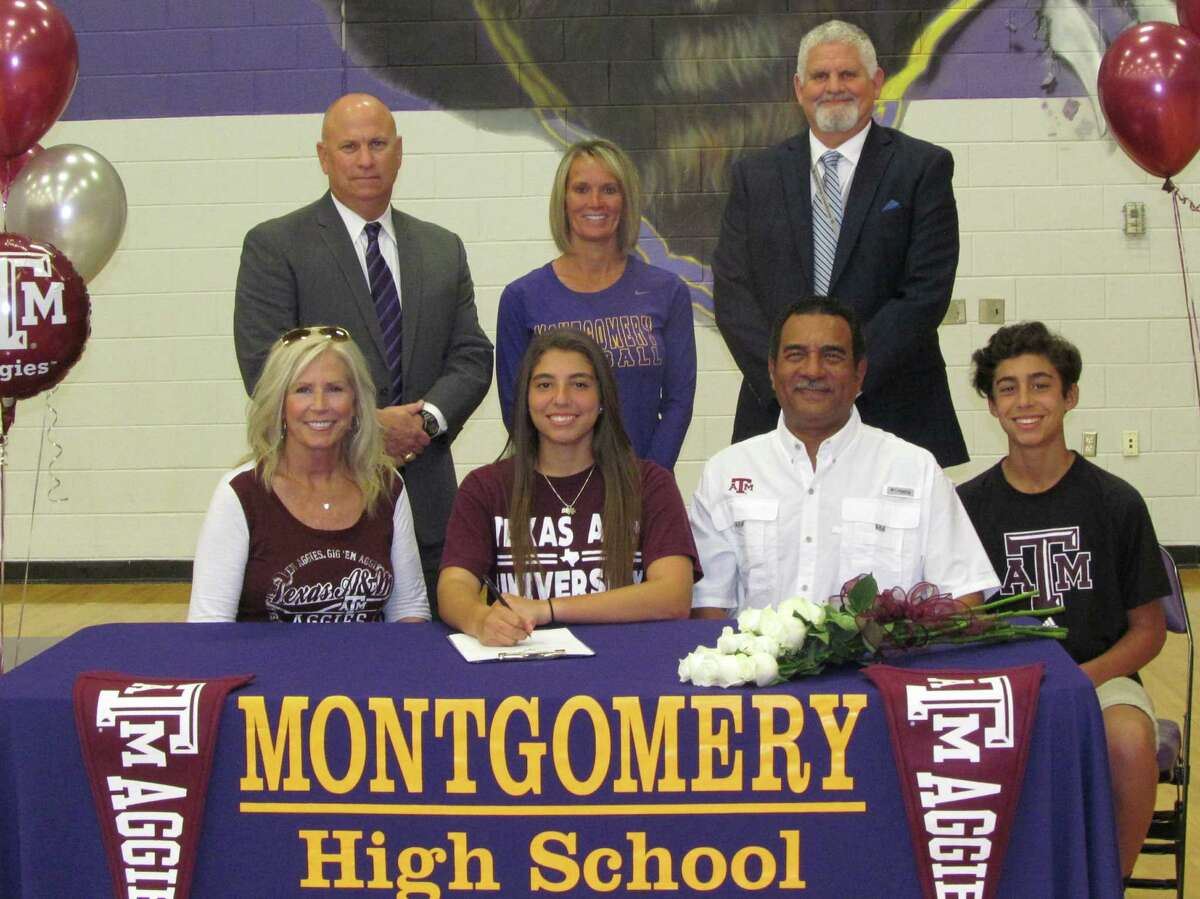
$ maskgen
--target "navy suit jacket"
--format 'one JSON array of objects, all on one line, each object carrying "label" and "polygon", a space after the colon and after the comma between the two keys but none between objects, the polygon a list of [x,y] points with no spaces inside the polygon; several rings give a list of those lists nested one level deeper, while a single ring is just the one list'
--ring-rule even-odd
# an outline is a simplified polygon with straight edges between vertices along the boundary
[{"label": "navy suit jacket", "polygon": [[[943,467],[967,461],[968,456],[951,399],[936,330],[949,305],[959,253],[958,219],[952,188],[953,158],[947,150],[872,123],[847,198],[828,295],[851,305],[863,319],[869,369],[857,404],[864,421],[931,450]],[[813,263],[810,138],[806,131],[773,148],[738,160],[732,168],[732,183],[713,264],[715,320],[744,377],[736,413],[733,440],[740,440],[775,428],[779,411],[766,366],[771,325],[785,307],[812,294]]]},{"label": "navy suit jacket", "polygon": [[[436,438],[403,472],[412,507],[417,538],[422,548],[441,545],[457,484],[449,445],[487,392],[492,376],[492,345],[479,326],[471,278],[462,241],[450,231],[393,209],[392,214],[397,238],[403,323],[402,353],[403,403],[424,399],[436,405],[448,421],[448,435]],[[392,405],[391,380],[373,300],[350,236],[328,192],[320,200],[290,214],[257,225],[245,237],[237,281],[234,317],[235,346],[246,391],[252,391],[272,343],[284,332],[300,325],[340,325],[348,329],[366,358],[377,387],[377,406]]]}]

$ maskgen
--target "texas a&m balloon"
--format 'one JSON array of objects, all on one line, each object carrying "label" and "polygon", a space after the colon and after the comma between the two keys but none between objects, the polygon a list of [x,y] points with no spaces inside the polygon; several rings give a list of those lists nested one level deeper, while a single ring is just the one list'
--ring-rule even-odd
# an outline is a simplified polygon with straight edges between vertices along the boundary
[{"label": "texas a&m balloon", "polygon": [[81,356],[90,332],[90,302],[85,283],[65,255],[51,244],[32,240],[20,234],[2,233],[0,237],[0,398],[16,400],[30,397],[59,384]]}]

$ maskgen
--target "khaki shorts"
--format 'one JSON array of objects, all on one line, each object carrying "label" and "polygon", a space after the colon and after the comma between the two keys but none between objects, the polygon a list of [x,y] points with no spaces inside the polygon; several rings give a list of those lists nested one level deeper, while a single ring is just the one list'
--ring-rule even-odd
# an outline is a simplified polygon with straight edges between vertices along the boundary
[{"label": "khaki shorts", "polygon": [[1117,677],[1107,681],[1096,689],[1101,710],[1116,705],[1128,705],[1139,709],[1147,715],[1154,726],[1156,747],[1158,740],[1158,729],[1157,718],[1152,700],[1142,685],[1130,677]]}]

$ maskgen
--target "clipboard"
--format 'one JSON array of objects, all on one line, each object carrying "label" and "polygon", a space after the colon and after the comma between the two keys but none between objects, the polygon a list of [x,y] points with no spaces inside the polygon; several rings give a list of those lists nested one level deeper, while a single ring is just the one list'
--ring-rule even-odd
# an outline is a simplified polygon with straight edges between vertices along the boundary
[{"label": "clipboard", "polygon": [[472,663],[496,661],[522,661],[594,656],[595,652],[580,640],[566,627],[537,629],[527,638],[514,646],[486,646],[470,635],[459,633],[449,635],[448,639],[466,661]]}]

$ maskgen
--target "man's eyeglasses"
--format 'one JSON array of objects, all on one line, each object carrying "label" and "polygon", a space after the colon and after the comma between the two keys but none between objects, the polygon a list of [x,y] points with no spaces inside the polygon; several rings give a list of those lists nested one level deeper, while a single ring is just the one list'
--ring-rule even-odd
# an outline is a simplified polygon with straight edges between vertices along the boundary
[{"label": "man's eyeglasses", "polygon": [[281,345],[288,345],[313,336],[324,337],[338,342],[349,341],[351,337],[349,331],[339,326],[320,326],[316,327],[301,327],[290,330],[281,336],[280,341]]}]

